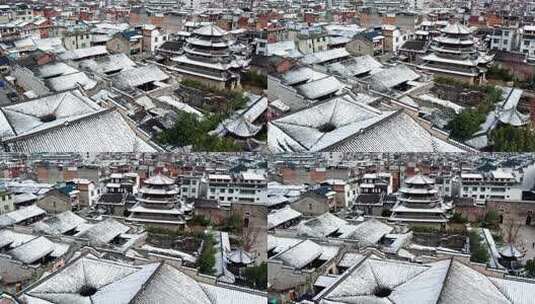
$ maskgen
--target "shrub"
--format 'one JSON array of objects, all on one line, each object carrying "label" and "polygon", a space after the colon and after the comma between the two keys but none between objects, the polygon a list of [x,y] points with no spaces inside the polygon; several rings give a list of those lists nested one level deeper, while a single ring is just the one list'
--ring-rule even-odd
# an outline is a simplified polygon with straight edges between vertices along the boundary
[{"label": "shrub", "polygon": [[205,235],[204,240],[203,248],[200,256],[198,260],[199,272],[201,273],[210,275],[214,273],[215,260],[215,256],[216,250],[214,246],[214,240],[212,234],[209,233]]},{"label": "shrub", "polygon": [[253,288],[263,290],[267,289],[267,272],[268,270],[267,263],[264,262],[258,266],[252,267],[247,267],[243,272],[243,276],[245,277],[247,285]]},{"label": "shrub", "polygon": [[478,263],[487,263],[489,260],[489,255],[484,245],[482,245],[481,241],[481,237],[478,232],[472,230],[469,234],[469,242],[471,255],[470,257],[470,261]]}]

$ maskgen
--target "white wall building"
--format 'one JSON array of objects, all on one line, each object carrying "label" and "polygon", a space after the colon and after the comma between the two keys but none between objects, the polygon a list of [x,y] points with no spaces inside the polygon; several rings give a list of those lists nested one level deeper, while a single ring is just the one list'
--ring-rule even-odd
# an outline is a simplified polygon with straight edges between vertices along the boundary
[{"label": "white wall building", "polygon": [[515,29],[505,28],[497,28],[493,30],[493,31],[490,37],[490,48],[505,51],[512,51],[515,47]]},{"label": "white wall building", "polygon": [[524,26],[522,29],[520,41],[520,52],[527,55],[528,59],[531,57],[531,58],[535,58],[535,28],[534,24],[529,26]]},{"label": "white wall building", "polygon": [[498,170],[487,173],[462,173],[461,178],[460,191],[459,196],[462,198],[473,198],[476,202],[481,203],[488,199],[493,199],[517,201],[522,199],[522,194],[521,183],[513,173],[507,172],[501,170]]},{"label": "white wall building", "polygon": [[222,206],[230,206],[231,202],[237,201],[256,202],[260,203],[261,199],[266,198],[267,185],[267,181],[264,175],[248,171],[233,175],[223,174],[212,174],[208,175],[207,186],[207,199],[217,199]]}]

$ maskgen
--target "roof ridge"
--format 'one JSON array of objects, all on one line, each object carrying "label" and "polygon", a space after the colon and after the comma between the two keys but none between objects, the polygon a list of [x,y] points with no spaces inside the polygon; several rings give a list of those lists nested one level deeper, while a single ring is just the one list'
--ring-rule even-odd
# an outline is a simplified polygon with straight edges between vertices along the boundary
[{"label": "roof ridge", "polygon": [[107,114],[115,112],[115,106],[107,109],[98,110],[94,112],[85,114],[75,118],[71,120],[67,120],[62,123],[51,126],[47,128],[42,128],[37,130],[31,131],[18,135],[5,138],[3,141],[4,144],[13,142],[22,139],[24,139],[35,136],[41,133],[45,133],[50,131],[64,127],[66,124],[72,124],[80,122],[81,120],[93,118],[93,116],[98,116]]},{"label": "roof ridge", "polygon": [[444,291],[446,281],[450,274],[453,263],[453,256],[449,261],[448,269],[445,276],[444,277],[440,291],[438,296],[436,300],[436,304],[439,304]]}]

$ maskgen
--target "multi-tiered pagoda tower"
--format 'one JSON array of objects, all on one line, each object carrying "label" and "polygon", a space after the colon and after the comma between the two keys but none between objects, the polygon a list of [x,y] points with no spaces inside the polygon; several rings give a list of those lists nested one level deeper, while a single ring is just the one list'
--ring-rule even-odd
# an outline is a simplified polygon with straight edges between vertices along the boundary
[{"label": "multi-tiered pagoda tower", "polygon": [[192,206],[185,204],[178,196],[178,189],[173,179],[162,175],[156,175],[144,181],[143,186],[139,191],[136,204],[128,210],[131,214],[128,218],[129,221],[150,225],[160,226],[165,228],[178,229],[183,228],[188,220],[191,219]]},{"label": "multi-tiered pagoda tower", "polygon": [[450,23],[441,30],[441,35],[434,38],[431,47],[432,53],[422,56],[423,64],[419,67],[433,73],[438,76],[454,77],[472,84],[478,84],[485,80],[485,75],[488,65],[493,61],[493,56],[487,54],[479,51],[476,47],[474,38],[470,29],[459,23]]},{"label": "multi-tiered pagoda tower", "polygon": [[434,180],[422,175],[416,175],[405,180],[405,185],[399,189],[400,195],[398,201],[392,209],[391,221],[411,223],[412,224],[431,224],[442,225],[446,224],[451,216],[452,208],[451,204],[444,203],[443,199],[439,196],[438,191],[435,187]]},{"label": "multi-tiered pagoda tower", "polygon": [[185,54],[172,58],[172,61],[176,62],[175,69],[186,77],[191,79],[200,81],[207,85],[217,87],[221,89],[226,88],[233,88],[239,85],[239,71],[247,62],[243,60],[239,60],[235,58],[231,49],[235,42],[229,38],[228,32],[214,25],[207,25],[196,30],[192,33],[191,37],[186,40],[186,44],[183,49]]}]

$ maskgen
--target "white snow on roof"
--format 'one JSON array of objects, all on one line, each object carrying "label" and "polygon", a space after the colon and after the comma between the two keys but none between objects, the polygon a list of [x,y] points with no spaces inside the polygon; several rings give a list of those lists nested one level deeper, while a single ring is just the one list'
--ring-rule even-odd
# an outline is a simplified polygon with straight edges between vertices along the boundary
[{"label": "white snow on roof", "polygon": [[177,257],[183,260],[191,263],[195,263],[198,259],[192,255],[178,250],[172,249],[155,247],[150,245],[145,244],[141,246],[141,249],[144,250],[148,251],[152,253],[160,254]]},{"label": "white snow on roof", "polygon": [[328,67],[329,70],[334,72],[340,75],[340,76],[349,77],[357,76],[366,73],[372,72],[377,69],[378,69],[384,66],[369,54],[364,56],[356,57],[352,57],[351,59],[341,62],[332,63]]},{"label": "white snow on roof", "polygon": [[305,64],[320,64],[328,61],[335,60],[340,60],[346,58],[350,56],[349,52],[344,48],[337,48],[335,49],[327,50],[306,55],[300,60]]},{"label": "white snow on roof", "polygon": [[32,205],[30,206],[21,208],[17,210],[4,214],[0,216],[0,226],[5,225],[10,225],[17,224],[34,217],[45,215],[46,211],[40,208],[36,205]]},{"label": "white snow on roof", "polygon": [[267,52],[267,56],[278,56],[283,57],[298,58],[303,56],[298,50],[294,41],[286,40],[288,41],[281,41],[273,43],[268,43],[266,46]]},{"label": "white snow on roof", "polygon": [[268,229],[271,229],[294,219],[301,217],[302,215],[301,213],[293,209],[289,206],[284,207],[284,208],[276,210],[273,211],[268,214]]},{"label": "white snow on roof", "polygon": [[413,81],[419,78],[421,76],[408,67],[402,64],[396,66],[378,71],[370,76],[369,83],[373,86],[379,89],[383,88],[390,89],[396,86],[409,81]]},{"label": "white snow on roof", "polygon": [[336,264],[340,267],[349,268],[357,264],[363,259],[365,258],[365,256],[359,253],[352,252],[348,252],[343,255],[343,256],[341,260]]},{"label": "white snow on roof", "polygon": [[302,236],[315,237],[325,237],[335,232],[345,226],[349,224],[344,220],[330,213],[326,213],[320,216],[304,221],[302,221],[297,227],[298,234]]},{"label": "white snow on roof", "polygon": [[161,96],[156,99],[160,101],[171,106],[175,109],[181,111],[194,114],[200,117],[203,117],[203,114],[199,111],[186,103],[180,102],[178,98],[174,96],[170,96],[166,95],[167,96]]},{"label": "white snow on roof", "polygon": [[275,236],[271,234],[268,234],[267,243],[267,247],[268,251],[272,251],[276,253],[279,253],[286,250],[291,247],[295,245],[301,241],[300,239],[281,237]]},{"label": "white snow on roof", "polygon": [[12,256],[18,260],[26,264],[31,264],[48,255],[52,253],[55,249],[55,244],[44,237],[42,235],[41,237],[37,237],[15,248],[7,253]]},{"label": "white snow on roof", "polygon": [[38,76],[42,77],[43,78],[47,78],[56,76],[72,74],[78,72],[78,70],[62,62],[57,62],[53,63],[47,64],[41,66],[37,68],[38,72]]},{"label": "white snow on roof", "polygon": [[237,304],[267,304],[267,299],[266,297],[253,294],[241,291],[236,289],[226,288],[201,283],[200,286],[206,293],[211,300],[213,304],[230,304],[228,303]]},{"label": "white snow on roof", "polygon": [[75,214],[71,211],[66,211],[43,220],[33,225],[33,231],[40,232],[48,234],[57,235],[63,234],[76,228],[81,224],[86,222],[86,220]]},{"label": "white snow on roof", "polygon": [[329,76],[324,78],[313,81],[308,82],[297,87],[297,89],[302,95],[308,99],[313,100],[335,93],[339,91],[345,87],[345,85],[339,81],[335,76]]},{"label": "white snow on roof", "polygon": [[117,85],[122,88],[127,88],[136,87],[147,83],[167,80],[169,77],[167,74],[154,65],[149,65],[141,67],[122,70],[121,72],[114,76]]},{"label": "white snow on roof", "polygon": [[127,232],[131,229],[129,227],[115,220],[110,218],[104,221],[98,223],[86,230],[76,236],[80,237],[87,238],[93,243],[100,244],[107,244],[109,243],[118,236]]},{"label": "white snow on roof", "polygon": [[[18,135],[35,130],[46,128],[52,126],[63,124],[67,121],[81,117],[88,114],[93,113],[101,109],[98,105],[91,100],[85,97],[78,91],[71,91],[34,99],[26,102],[5,106],[1,108],[5,123],[0,126],[3,130],[7,130],[11,129],[14,134]],[[51,117],[50,121],[42,119],[47,116]],[[5,131],[2,133],[9,133]]]},{"label": "white snow on roof", "polygon": [[97,83],[96,81],[91,79],[83,72],[79,72],[77,73],[69,74],[47,79],[46,82],[50,88],[54,91],[58,92],[73,89],[78,87],[79,84],[84,90],[89,90],[95,87]]},{"label": "white snow on roof", "polygon": [[465,107],[456,104],[450,101],[442,99],[439,98],[428,94],[423,94],[417,97],[423,100],[449,108],[450,108],[456,112],[457,114],[463,111]]},{"label": "white snow on roof", "polygon": [[1,230],[0,231],[0,248],[4,247],[8,245],[12,248],[16,248],[22,244],[27,242],[35,238],[33,235],[24,233],[15,232],[11,230],[5,229]]},{"label": "white snow on roof", "polygon": [[198,35],[209,36],[223,36],[227,35],[228,32],[222,29],[216,25],[210,24],[201,27],[195,30],[194,31],[193,33]]},{"label": "white snow on roof", "polygon": [[65,52],[59,55],[60,58],[64,60],[78,60],[90,57],[100,56],[103,55],[108,54],[108,52],[106,48],[106,46],[95,46],[93,47],[77,49]]},{"label": "white snow on roof", "polygon": [[135,67],[135,63],[125,54],[121,53],[119,54],[111,54],[107,56],[95,59],[88,59],[80,62],[79,65],[80,68],[86,68],[94,72],[101,73],[107,73],[116,72],[121,70]]},{"label": "white snow on roof", "polygon": [[[273,121],[267,126],[271,129],[278,129],[291,140],[295,141],[301,150],[310,151],[319,151],[335,144],[359,133],[372,125],[381,121],[394,114],[394,111],[386,111],[382,112],[365,104],[360,102],[350,95],[343,95],[324,102],[317,103],[313,106]],[[268,142],[275,147],[279,144],[272,143],[268,133]],[[366,95],[360,93],[359,97],[366,96]],[[324,130],[328,125],[330,128]]]},{"label": "white snow on roof", "polygon": [[114,110],[105,110],[97,113],[72,120],[60,126],[55,126],[25,135],[11,138],[5,140],[4,145],[8,151],[15,152],[129,152],[136,151],[153,152],[157,150],[151,146],[140,138],[137,135],[118,112]]},{"label": "white snow on roof", "polygon": [[375,219],[371,219],[356,225],[355,229],[353,229],[348,233],[341,235],[340,238],[347,238],[352,239],[358,241],[359,247],[374,246],[386,235],[392,232],[394,228]]},{"label": "white snow on roof", "polygon": [[293,267],[297,269],[301,269],[313,261],[320,257],[323,252],[321,246],[310,240],[304,240],[277,255],[271,258],[273,259],[280,260],[287,266]]}]

